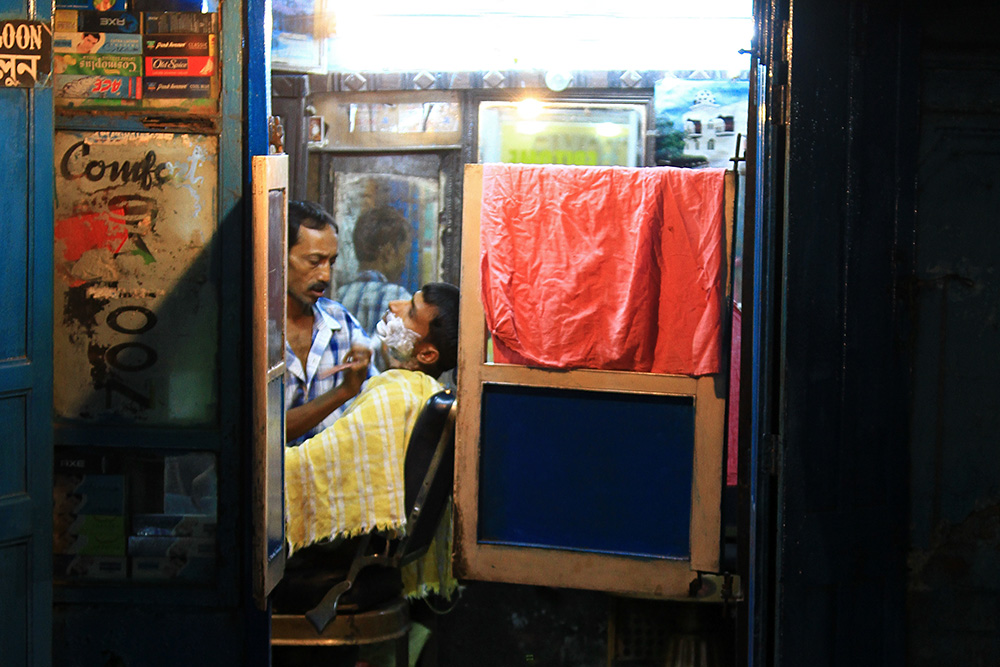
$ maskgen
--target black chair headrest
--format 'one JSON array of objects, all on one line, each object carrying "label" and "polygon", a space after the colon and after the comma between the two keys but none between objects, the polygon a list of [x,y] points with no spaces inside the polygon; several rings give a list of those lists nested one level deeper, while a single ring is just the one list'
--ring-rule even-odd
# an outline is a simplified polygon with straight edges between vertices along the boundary
[{"label": "black chair headrest", "polygon": [[[456,399],[452,390],[444,390],[429,398],[414,425],[406,451],[404,467],[405,493],[405,507],[407,516],[412,518],[407,527],[407,541],[402,561],[409,562],[425,552],[437,528],[452,491],[454,464],[454,444],[453,421],[448,418]],[[428,484],[427,493],[417,515],[413,519],[414,505],[426,480]],[[439,445],[443,448],[440,454],[440,462],[436,470],[430,470]]]}]

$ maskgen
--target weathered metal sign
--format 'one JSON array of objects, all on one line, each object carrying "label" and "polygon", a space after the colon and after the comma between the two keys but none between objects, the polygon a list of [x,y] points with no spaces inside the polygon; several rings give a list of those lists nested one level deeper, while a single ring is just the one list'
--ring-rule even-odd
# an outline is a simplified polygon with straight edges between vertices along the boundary
[{"label": "weathered metal sign", "polygon": [[52,57],[52,28],[46,23],[24,20],[0,20],[0,87],[33,87],[46,81],[51,71]]},{"label": "weathered metal sign", "polygon": [[213,242],[217,228],[217,137],[189,134],[57,131],[54,140],[56,191],[55,222],[55,412],[64,419],[155,424],[209,424],[215,419],[217,401],[218,299],[218,246]]}]

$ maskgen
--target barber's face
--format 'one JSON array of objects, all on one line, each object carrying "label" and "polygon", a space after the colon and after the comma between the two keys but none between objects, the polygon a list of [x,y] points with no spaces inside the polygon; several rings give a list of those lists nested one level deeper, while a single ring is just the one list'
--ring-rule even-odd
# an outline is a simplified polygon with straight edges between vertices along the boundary
[{"label": "barber's face", "polygon": [[320,230],[311,229],[304,226],[300,227],[297,242],[289,249],[288,262],[288,297],[298,303],[305,309],[310,309],[325,292],[331,282],[331,275],[338,253],[338,238],[332,226],[326,225]]}]

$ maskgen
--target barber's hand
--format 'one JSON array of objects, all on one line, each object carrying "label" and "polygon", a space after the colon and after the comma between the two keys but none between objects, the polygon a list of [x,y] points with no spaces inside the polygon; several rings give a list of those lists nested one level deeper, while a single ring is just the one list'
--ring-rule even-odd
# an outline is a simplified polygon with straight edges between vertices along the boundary
[{"label": "barber's hand", "polygon": [[358,393],[367,376],[372,354],[370,348],[362,345],[353,345],[351,349],[344,357],[344,363],[351,364],[343,370],[343,377],[341,386],[353,396]]}]

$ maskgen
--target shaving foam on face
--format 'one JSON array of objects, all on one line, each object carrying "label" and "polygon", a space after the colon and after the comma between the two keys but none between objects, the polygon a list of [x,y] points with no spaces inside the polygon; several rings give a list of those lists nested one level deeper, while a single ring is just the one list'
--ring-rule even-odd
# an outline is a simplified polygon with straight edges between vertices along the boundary
[{"label": "shaving foam on face", "polygon": [[406,327],[403,320],[390,311],[384,319],[379,321],[376,327],[376,333],[383,342],[391,355],[400,362],[410,361],[415,343],[420,339],[420,335]]}]

